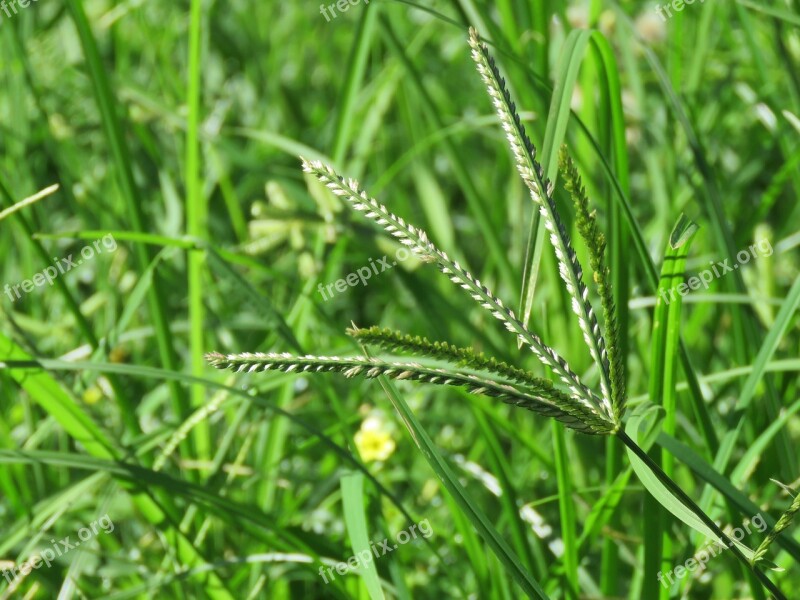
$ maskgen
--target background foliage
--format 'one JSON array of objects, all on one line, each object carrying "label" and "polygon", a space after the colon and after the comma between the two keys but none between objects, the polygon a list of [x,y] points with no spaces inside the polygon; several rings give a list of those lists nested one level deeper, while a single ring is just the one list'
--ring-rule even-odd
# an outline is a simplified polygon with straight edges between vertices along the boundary
[{"label": "background foliage", "polygon": [[[359,2],[329,22],[311,2],[121,2],[66,0],[32,3],[10,17],[0,13],[0,210],[56,182],[59,192],[0,220],[0,286],[14,285],[111,232],[119,245],[19,299],[0,294],[0,559],[17,564],[107,512],[116,529],[10,586],[0,578],[0,597],[333,597],[366,598],[375,581],[350,574],[325,585],[317,570],[353,555],[359,522],[374,543],[427,518],[434,535],[397,548],[374,563],[388,597],[517,598],[523,594],[475,531],[473,514],[446,491],[377,382],[269,373],[242,375],[211,371],[202,360],[208,350],[354,354],[360,350],[344,329],[376,324],[465,346],[543,375],[530,352],[434,271],[411,259],[325,301],[317,290],[398,249],[386,235],[352,214],[301,171],[297,154],[329,162],[465,264],[511,306],[530,296],[530,326],[593,386],[598,382],[548,246],[541,249],[534,289],[525,260],[533,209],[468,52],[466,29],[472,24],[492,46],[547,171],[563,140],[571,148],[606,236],[625,343],[630,404],[663,403],[667,416],[653,455],[711,516],[736,528],[759,511],[776,519],[793,501],[772,479],[798,487],[797,306],[800,172],[800,15],[795,0],[697,2],[663,22],[652,3],[634,2],[497,1]],[[485,513],[526,569],[552,598],[765,597],[727,552],[668,592],[654,578],[688,559],[704,542],[650,500],[615,440],[576,435],[525,411],[451,389],[400,383],[396,388],[465,490],[467,506]],[[692,275],[766,238],[774,250],[684,298],[679,329],[686,355],[677,373],[677,394],[657,397],[674,345],[655,355],[653,311],[657,279],[670,232],[682,211],[700,225],[685,268]],[[788,594],[800,585],[796,528],[787,529],[767,557],[786,570],[769,576]],[[569,222],[574,214],[567,193],[558,185],[556,201]],[[611,500],[616,510],[594,511],[599,502]],[[754,548],[764,535],[745,539]]]}]

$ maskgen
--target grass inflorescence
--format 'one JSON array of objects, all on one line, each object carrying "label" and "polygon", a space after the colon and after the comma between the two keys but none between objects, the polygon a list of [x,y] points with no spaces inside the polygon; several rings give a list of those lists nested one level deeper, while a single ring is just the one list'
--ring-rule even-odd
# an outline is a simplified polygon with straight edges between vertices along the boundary
[{"label": "grass inflorescence", "polygon": [[474,598],[781,599],[800,586],[798,414],[800,247],[800,44],[793,2],[694,2],[663,20],[647,2],[364,2],[335,7],[273,2],[110,3],[69,0],[0,6],[0,598]]}]

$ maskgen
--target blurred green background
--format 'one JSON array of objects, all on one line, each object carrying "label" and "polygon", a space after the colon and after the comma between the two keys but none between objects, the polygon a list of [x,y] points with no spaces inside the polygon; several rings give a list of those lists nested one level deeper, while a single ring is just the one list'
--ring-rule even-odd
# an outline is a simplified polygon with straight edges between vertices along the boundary
[{"label": "blurred green background", "polygon": [[[531,353],[433,269],[410,258],[360,284],[324,296],[318,290],[397,251],[398,245],[302,173],[298,155],[328,162],[464,263],[516,311],[520,306],[533,207],[469,54],[467,26],[476,26],[498,60],[546,169],[562,142],[569,145],[609,242],[609,260],[621,309],[631,405],[647,402],[654,372],[652,350],[655,285],[671,229],[682,212],[701,225],[686,266],[690,276],[757,244],[758,256],[683,298],[681,333],[692,375],[681,369],[670,437],[674,477],[716,519],[736,528],[760,512],[777,519],[792,500],[772,479],[798,489],[797,279],[800,238],[800,11],[795,0],[695,2],[667,15],[656,3],[546,0],[359,1],[336,13],[313,2],[149,1],[20,1],[0,7],[0,211],[56,183],[57,192],[0,214],[0,570],[15,568],[106,515],[114,531],[95,530],[90,541],[25,574],[0,578],[0,598],[367,598],[377,593],[364,572],[323,579],[319,570],[347,560],[367,538],[376,544],[425,521],[431,530],[372,562],[386,598],[519,598],[525,595],[473,527],[473,517],[447,492],[377,382],[273,373],[238,375],[208,369],[203,353],[260,351],[326,355],[359,353],[345,328],[378,324],[475,349],[542,374]],[[551,598],[766,598],[728,552],[667,590],[654,577],[691,557],[704,540],[651,504],[615,441],[562,432],[540,417],[453,389],[401,383],[397,387],[476,508],[480,509]],[[592,386],[598,382],[548,246],[538,252],[530,326]],[[798,534],[790,527],[768,557],[785,570],[769,574],[790,598],[800,583]],[[720,441],[735,431],[729,464],[711,472]],[[662,544],[665,556],[657,566],[645,561],[647,543]],[[559,185],[555,200],[569,224],[574,211]],[[61,265],[51,284],[34,276]],[[764,535],[755,531],[744,543],[756,547]]]}]

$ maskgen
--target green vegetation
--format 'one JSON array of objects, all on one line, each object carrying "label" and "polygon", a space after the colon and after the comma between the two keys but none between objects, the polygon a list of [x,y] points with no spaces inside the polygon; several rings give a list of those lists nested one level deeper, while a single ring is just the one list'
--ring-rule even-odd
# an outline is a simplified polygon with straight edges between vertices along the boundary
[{"label": "green vegetation", "polygon": [[663,20],[653,3],[501,0],[495,3],[367,0],[331,10],[301,3],[161,3],[68,0],[32,3],[0,16],[0,500],[0,598],[630,598],[790,598],[800,583],[798,336],[800,216],[800,18],[795,0],[695,2]]}]

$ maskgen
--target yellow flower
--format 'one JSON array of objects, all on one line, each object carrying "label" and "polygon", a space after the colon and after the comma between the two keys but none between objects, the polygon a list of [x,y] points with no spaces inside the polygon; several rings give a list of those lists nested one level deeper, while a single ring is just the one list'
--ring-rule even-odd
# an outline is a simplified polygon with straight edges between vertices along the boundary
[{"label": "yellow flower", "polygon": [[384,423],[378,418],[374,416],[370,416],[363,421],[360,430],[355,434],[354,439],[357,448],[362,458],[365,462],[378,461],[385,461],[394,451],[396,446],[389,431],[384,427]]},{"label": "yellow flower", "polygon": [[83,401],[87,404],[95,404],[100,401],[103,397],[103,392],[97,385],[93,385],[86,389],[83,394]]}]

